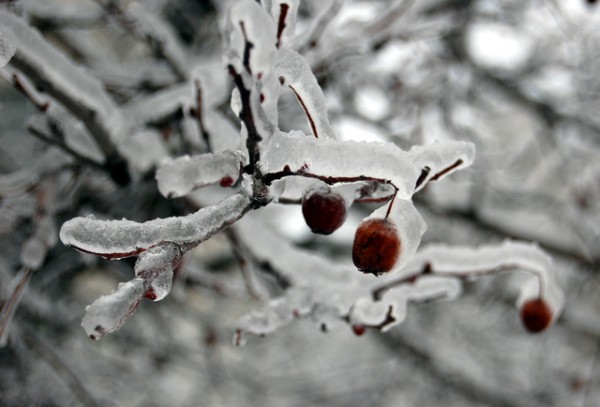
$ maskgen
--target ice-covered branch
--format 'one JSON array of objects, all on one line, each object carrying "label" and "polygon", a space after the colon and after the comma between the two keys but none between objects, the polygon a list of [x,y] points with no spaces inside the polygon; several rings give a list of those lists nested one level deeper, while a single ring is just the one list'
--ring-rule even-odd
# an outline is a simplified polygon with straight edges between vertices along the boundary
[{"label": "ice-covered branch", "polygon": [[399,277],[387,281],[374,289],[372,295],[375,300],[379,300],[385,297],[387,291],[397,287],[410,287],[422,279],[438,278],[470,281],[484,276],[497,274],[510,271],[523,271],[531,274],[536,278],[521,287],[521,293],[518,300],[519,309],[528,300],[543,300],[552,310],[552,322],[559,316],[563,305],[563,295],[554,278],[552,272],[553,268],[552,259],[536,245],[519,242],[505,241],[502,245],[482,246],[477,248],[455,247],[444,245],[431,245],[417,253],[408,263]]},{"label": "ice-covered branch", "polygon": [[172,243],[180,246],[184,251],[196,246],[235,222],[250,209],[250,198],[242,193],[237,193],[212,206],[200,209],[196,213],[183,217],[174,217],[163,219],[157,219],[141,223],[128,220],[116,220],[104,221],[91,218],[74,218],[64,223],[60,231],[60,239],[65,245],[73,247],[83,252],[89,253],[112,259],[118,259],[137,255],[155,246],[165,243]]},{"label": "ice-covered branch", "polygon": [[36,83],[44,87],[45,91],[61,103],[83,122],[107,157],[117,155],[116,147],[123,135],[125,121],[115,103],[108,95],[100,82],[92,76],[84,69],[74,64],[43,38],[37,30],[27,25],[22,19],[5,10],[0,16],[0,23],[11,29],[17,40],[17,48],[11,64]]},{"label": "ice-covered branch", "polygon": [[[419,182],[421,186],[436,175],[446,170],[443,175],[452,170],[468,166],[472,163],[474,156],[474,145],[466,142],[440,142],[406,152],[392,144],[332,140],[328,139],[318,140],[306,136],[298,131],[282,134],[270,142],[264,154],[263,169],[267,180],[288,174],[302,175],[302,172],[334,178],[346,178],[354,181],[371,179],[386,180],[397,188],[399,198],[406,199],[411,197],[420,178],[422,167],[427,166],[431,169],[430,173]],[[453,165],[460,160],[460,165]]]},{"label": "ice-covered branch", "polygon": [[191,157],[187,156],[180,157],[176,159],[167,159],[161,165],[156,174],[156,178],[158,182],[158,188],[162,195],[169,198],[180,197],[185,195],[194,189],[209,185],[218,183],[224,187],[232,186],[240,177],[241,168],[246,160],[242,152],[238,151],[222,151],[224,152],[202,154]]},{"label": "ice-covered branch", "polygon": [[335,131],[331,125],[328,118],[324,95],[318,83],[307,62],[300,54],[293,50],[285,48],[281,48],[277,54],[277,59],[276,72],[281,85],[289,87],[296,97],[305,113],[313,134],[315,138],[323,137],[338,139]]}]

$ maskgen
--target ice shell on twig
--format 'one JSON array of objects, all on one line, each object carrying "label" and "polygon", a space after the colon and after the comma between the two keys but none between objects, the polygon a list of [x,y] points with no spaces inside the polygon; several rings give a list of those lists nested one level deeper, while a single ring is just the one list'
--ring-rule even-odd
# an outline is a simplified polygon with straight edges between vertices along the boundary
[{"label": "ice shell on twig", "polygon": [[15,53],[17,46],[17,40],[14,34],[11,30],[6,27],[0,26],[0,68],[4,67],[8,63]]},{"label": "ice shell on twig", "polygon": [[86,307],[86,313],[82,321],[82,326],[89,337],[94,340],[99,340],[104,336],[121,328],[130,316],[134,314],[144,293],[144,281],[140,278],[135,278],[127,282],[119,284],[118,288],[110,294],[100,297],[90,305]]}]

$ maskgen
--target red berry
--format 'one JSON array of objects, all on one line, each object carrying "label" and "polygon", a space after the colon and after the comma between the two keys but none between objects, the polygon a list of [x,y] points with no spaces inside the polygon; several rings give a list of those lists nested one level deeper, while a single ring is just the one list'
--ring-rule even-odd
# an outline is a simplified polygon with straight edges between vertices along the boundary
[{"label": "red berry", "polygon": [[367,328],[363,325],[352,325],[352,329],[355,335],[357,336],[361,336],[365,333],[366,329]]},{"label": "red berry", "polygon": [[324,190],[309,191],[302,199],[302,212],[306,223],[312,231],[314,233],[327,235],[332,233],[340,227],[341,227],[345,220],[347,215],[346,204],[344,198],[337,193],[328,189]]},{"label": "red berry", "polygon": [[229,176],[224,176],[226,177],[221,178],[220,182],[220,186],[223,187],[230,187],[234,184],[234,180],[233,178]]},{"label": "red berry", "polygon": [[376,275],[390,271],[396,263],[400,253],[401,245],[397,230],[394,224],[388,219],[377,218],[367,220],[362,222],[357,229],[355,234],[352,252],[353,262],[359,270],[365,273],[371,273]]},{"label": "red berry", "polygon": [[525,328],[532,333],[538,333],[544,331],[551,324],[553,315],[552,311],[546,302],[541,298],[537,298],[526,301],[522,306],[520,313],[521,320]]},{"label": "red berry", "polygon": [[156,300],[157,297],[153,289],[151,288],[150,288],[144,293],[144,297],[149,299],[153,301]]}]

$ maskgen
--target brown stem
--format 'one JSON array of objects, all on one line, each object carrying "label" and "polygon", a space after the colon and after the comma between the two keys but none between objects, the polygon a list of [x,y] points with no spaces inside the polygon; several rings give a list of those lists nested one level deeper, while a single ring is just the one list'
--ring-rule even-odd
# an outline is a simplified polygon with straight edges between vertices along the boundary
[{"label": "brown stem", "polygon": [[277,40],[276,47],[279,48],[281,44],[281,37],[283,32],[286,27],[286,23],[285,23],[287,16],[288,11],[289,9],[289,5],[284,3],[283,3],[281,4],[280,5],[280,12],[278,24],[277,35]]},{"label": "brown stem", "polygon": [[430,180],[431,181],[435,181],[437,180],[448,173],[452,171],[464,163],[462,159],[458,159],[457,161],[450,166],[435,174]]},{"label": "brown stem", "polygon": [[197,121],[201,132],[202,137],[206,145],[209,152],[212,152],[212,147],[210,141],[210,134],[207,130],[205,124],[203,112],[203,94],[200,82],[199,80],[195,80],[194,82],[196,90],[196,107],[193,111],[193,114]]},{"label": "brown stem", "polygon": [[298,93],[293,86],[289,85],[289,87],[295,95],[306,115],[315,138],[318,138],[318,135],[315,122],[306,105],[301,97]]}]

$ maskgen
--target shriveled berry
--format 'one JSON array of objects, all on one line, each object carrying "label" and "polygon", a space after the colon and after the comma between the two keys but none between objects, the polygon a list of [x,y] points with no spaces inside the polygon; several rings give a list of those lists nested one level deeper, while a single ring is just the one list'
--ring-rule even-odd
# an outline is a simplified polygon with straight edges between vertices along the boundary
[{"label": "shriveled berry", "polygon": [[395,265],[400,254],[401,246],[401,242],[395,225],[389,219],[373,218],[362,222],[356,230],[353,244],[352,255],[353,261],[356,267],[361,271],[365,273],[371,273],[376,275],[390,271]]},{"label": "shriveled berry", "polygon": [[346,218],[347,214],[346,204],[342,196],[335,192],[330,190],[318,190],[314,191],[310,191],[302,198],[302,212],[306,223],[312,231],[314,233],[326,235],[330,234],[342,226]]},{"label": "shriveled berry", "polygon": [[526,301],[522,306],[520,313],[521,320],[525,328],[532,333],[538,333],[543,331],[548,328],[552,321],[553,314],[548,304],[541,298],[537,298]]}]

